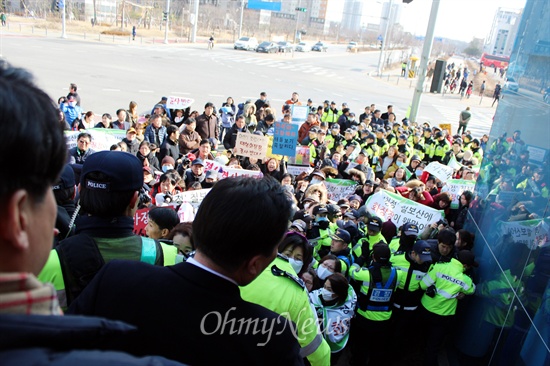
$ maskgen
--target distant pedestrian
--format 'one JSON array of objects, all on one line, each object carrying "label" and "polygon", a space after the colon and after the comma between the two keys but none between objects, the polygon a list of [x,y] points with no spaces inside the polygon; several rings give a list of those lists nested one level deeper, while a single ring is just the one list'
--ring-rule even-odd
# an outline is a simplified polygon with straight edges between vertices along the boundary
[{"label": "distant pedestrian", "polygon": [[495,87],[494,93],[493,96],[494,100],[493,101],[492,106],[494,106],[495,102],[499,101],[501,93],[501,88],[500,82],[498,82]]},{"label": "distant pedestrian", "polygon": [[405,61],[403,61],[401,66],[402,68],[401,72],[401,76],[405,76],[406,74],[407,62]]},{"label": "distant pedestrian", "polygon": [[473,79],[468,85],[466,92],[467,99],[469,99],[473,91]]},{"label": "distant pedestrian", "polygon": [[486,81],[484,80],[481,85],[480,88],[479,95],[481,98],[484,94],[486,86]]},{"label": "distant pedestrian", "polygon": [[136,26],[133,26],[132,31],[132,40],[135,40],[136,34]]},{"label": "distant pedestrian", "polygon": [[457,131],[457,135],[460,135],[461,130],[465,133],[469,122],[471,118],[471,115],[470,108],[468,105],[465,110],[460,113],[459,118],[459,126]]},{"label": "distant pedestrian", "polygon": [[6,26],[6,20],[7,18],[5,13],[1,13],[3,14],[0,14],[0,18],[1,24],[2,26]]}]

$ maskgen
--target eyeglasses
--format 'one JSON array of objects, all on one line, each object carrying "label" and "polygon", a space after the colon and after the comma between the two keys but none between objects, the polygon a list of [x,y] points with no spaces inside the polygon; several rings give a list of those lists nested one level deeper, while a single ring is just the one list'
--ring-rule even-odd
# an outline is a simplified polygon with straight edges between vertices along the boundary
[{"label": "eyeglasses", "polygon": [[88,141],[83,140],[79,140],[78,143],[83,144],[90,144],[90,142]]}]

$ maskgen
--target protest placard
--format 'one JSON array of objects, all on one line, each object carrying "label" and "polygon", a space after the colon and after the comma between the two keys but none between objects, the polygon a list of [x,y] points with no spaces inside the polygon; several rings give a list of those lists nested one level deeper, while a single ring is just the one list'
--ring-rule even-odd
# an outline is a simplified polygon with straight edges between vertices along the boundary
[{"label": "protest placard", "polygon": [[172,109],[184,109],[188,107],[194,103],[194,99],[190,98],[177,97],[173,96],[169,96],[166,104],[167,108]]},{"label": "protest placard", "polygon": [[296,177],[297,176],[304,172],[305,172],[308,174],[310,174],[313,170],[313,168],[309,166],[292,165],[288,165],[287,168],[287,172],[291,174]]},{"label": "protest placard", "polygon": [[534,219],[530,220],[509,222],[500,221],[497,225],[497,228],[499,236],[510,235],[514,242],[524,244],[529,248],[533,250],[548,243],[550,231],[550,220],[546,219]]},{"label": "protest placard", "polygon": [[327,178],[324,183],[327,189],[328,195],[328,199],[335,201],[342,199],[354,194],[357,184],[356,182],[352,180]]},{"label": "protest placard", "polygon": [[219,180],[220,179],[224,179],[230,177],[238,177],[242,176],[247,177],[260,178],[263,174],[259,171],[255,171],[237,168],[235,168],[223,167],[223,170],[220,177],[220,175],[218,175]]},{"label": "protest placard", "polygon": [[405,222],[410,222],[418,226],[420,231],[423,231],[425,227],[442,219],[444,215],[442,212],[403,197],[401,195],[382,190],[370,196],[365,205],[368,212],[380,217],[385,221],[390,220],[398,227],[402,226]]},{"label": "protest placard", "polygon": [[248,133],[238,132],[235,147],[233,151],[235,155],[259,159],[263,159],[266,157],[268,142],[268,138],[264,136],[257,135]]},{"label": "protest placard", "polygon": [[216,161],[206,159],[202,162],[204,162],[204,168],[205,172],[208,171],[212,170],[213,171],[220,172],[224,166]]},{"label": "protest placard", "polygon": [[454,172],[453,168],[442,164],[438,162],[432,162],[428,164],[428,166],[423,170],[428,172],[433,175],[440,180],[440,181],[445,182],[450,179],[451,179]]},{"label": "protest placard", "polygon": [[309,113],[309,107],[307,106],[302,106],[293,104],[291,112],[292,116],[292,122],[295,123],[305,122]]},{"label": "protest placard", "polygon": [[275,129],[272,147],[272,153],[275,154],[287,156],[296,156],[296,149],[298,134],[298,125],[281,122],[275,122]]},{"label": "protest placard", "polygon": [[148,213],[150,209],[151,208],[143,208],[138,210],[137,210],[134,215],[134,227],[133,231],[135,235],[145,236],[146,232],[145,228],[148,222]]},{"label": "protest placard", "polygon": [[441,192],[447,192],[451,195],[452,199],[451,206],[452,209],[457,209],[459,206],[459,199],[464,191],[469,191],[474,192],[476,182],[472,180],[452,179],[447,181],[445,186],[441,190]]},{"label": "protest placard", "polygon": [[462,166],[456,159],[456,158],[454,154],[452,154],[450,159],[447,165],[455,170],[459,170]]},{"label": "protest placard", "polygon": [[300,146],[296,147],[296,153],[294,157],[289,157],[289,159],[288,163],[294,165],[298,165],[309,166],[310,164],[310,151],[309,147],[305,146]]},{"label": "protest placard", "polygon": [[[112,145],[117,143],[121,141],[126,137],[126,131],[122,130],[114,129],[95,128],[86,130],[92,137],[91,143],[89,147],[96,151],[109,150]],[[65,131],[66,140],[67,148],[69,149],[77,146],[77,138],[81,131]]]}]

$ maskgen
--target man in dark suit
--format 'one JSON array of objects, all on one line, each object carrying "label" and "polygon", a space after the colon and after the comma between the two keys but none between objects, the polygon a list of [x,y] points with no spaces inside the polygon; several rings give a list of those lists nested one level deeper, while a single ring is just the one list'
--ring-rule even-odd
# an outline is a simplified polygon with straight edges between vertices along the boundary
[{"label": "man in dark suit", "polygon": [[112,319],[123,320],[138,327],[139,331],[135,339],[122,345],[128,351],[136,355],[149,354],[160,355],[194,365],[303,365],[297,341],[293,334],[293,323],[260,306],[246,302],[240,296],[239,287],[252,282],[275,258],[277,246],[286,230],[291,212],[291,203],[279,183],[271,178],[259,180],[251,178],[228,178],[217,183],[203,201],[193,223],[193,238],[197,254],[186,262],[171,267],[159,268],[143,263],[119,262],[113,261],[105,266],[71,307],[69,312],[89,315],[96,314]]}]

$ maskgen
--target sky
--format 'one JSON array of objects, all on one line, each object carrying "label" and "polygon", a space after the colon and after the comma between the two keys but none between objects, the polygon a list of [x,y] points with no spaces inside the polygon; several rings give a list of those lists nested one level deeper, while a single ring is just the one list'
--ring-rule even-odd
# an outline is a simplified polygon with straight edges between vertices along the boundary
[{"label": "sky", "polygon": [[[494,16],[499,7],[510,9],[522,9],[525,5],[526,0],[440,0],[439,8],[435,32],[435,36],[470,42],[474,37],[479,38],[486,38],[490,30]],[[425,35],[426,31],[432,4],[432,0],[414,0],[409,4],[404,4],[400,21],[406,31],[410,32],[416,35]],[[371,0],[367,0],[367,5]],[[395,2],[402,0],[392,0]]]}]

